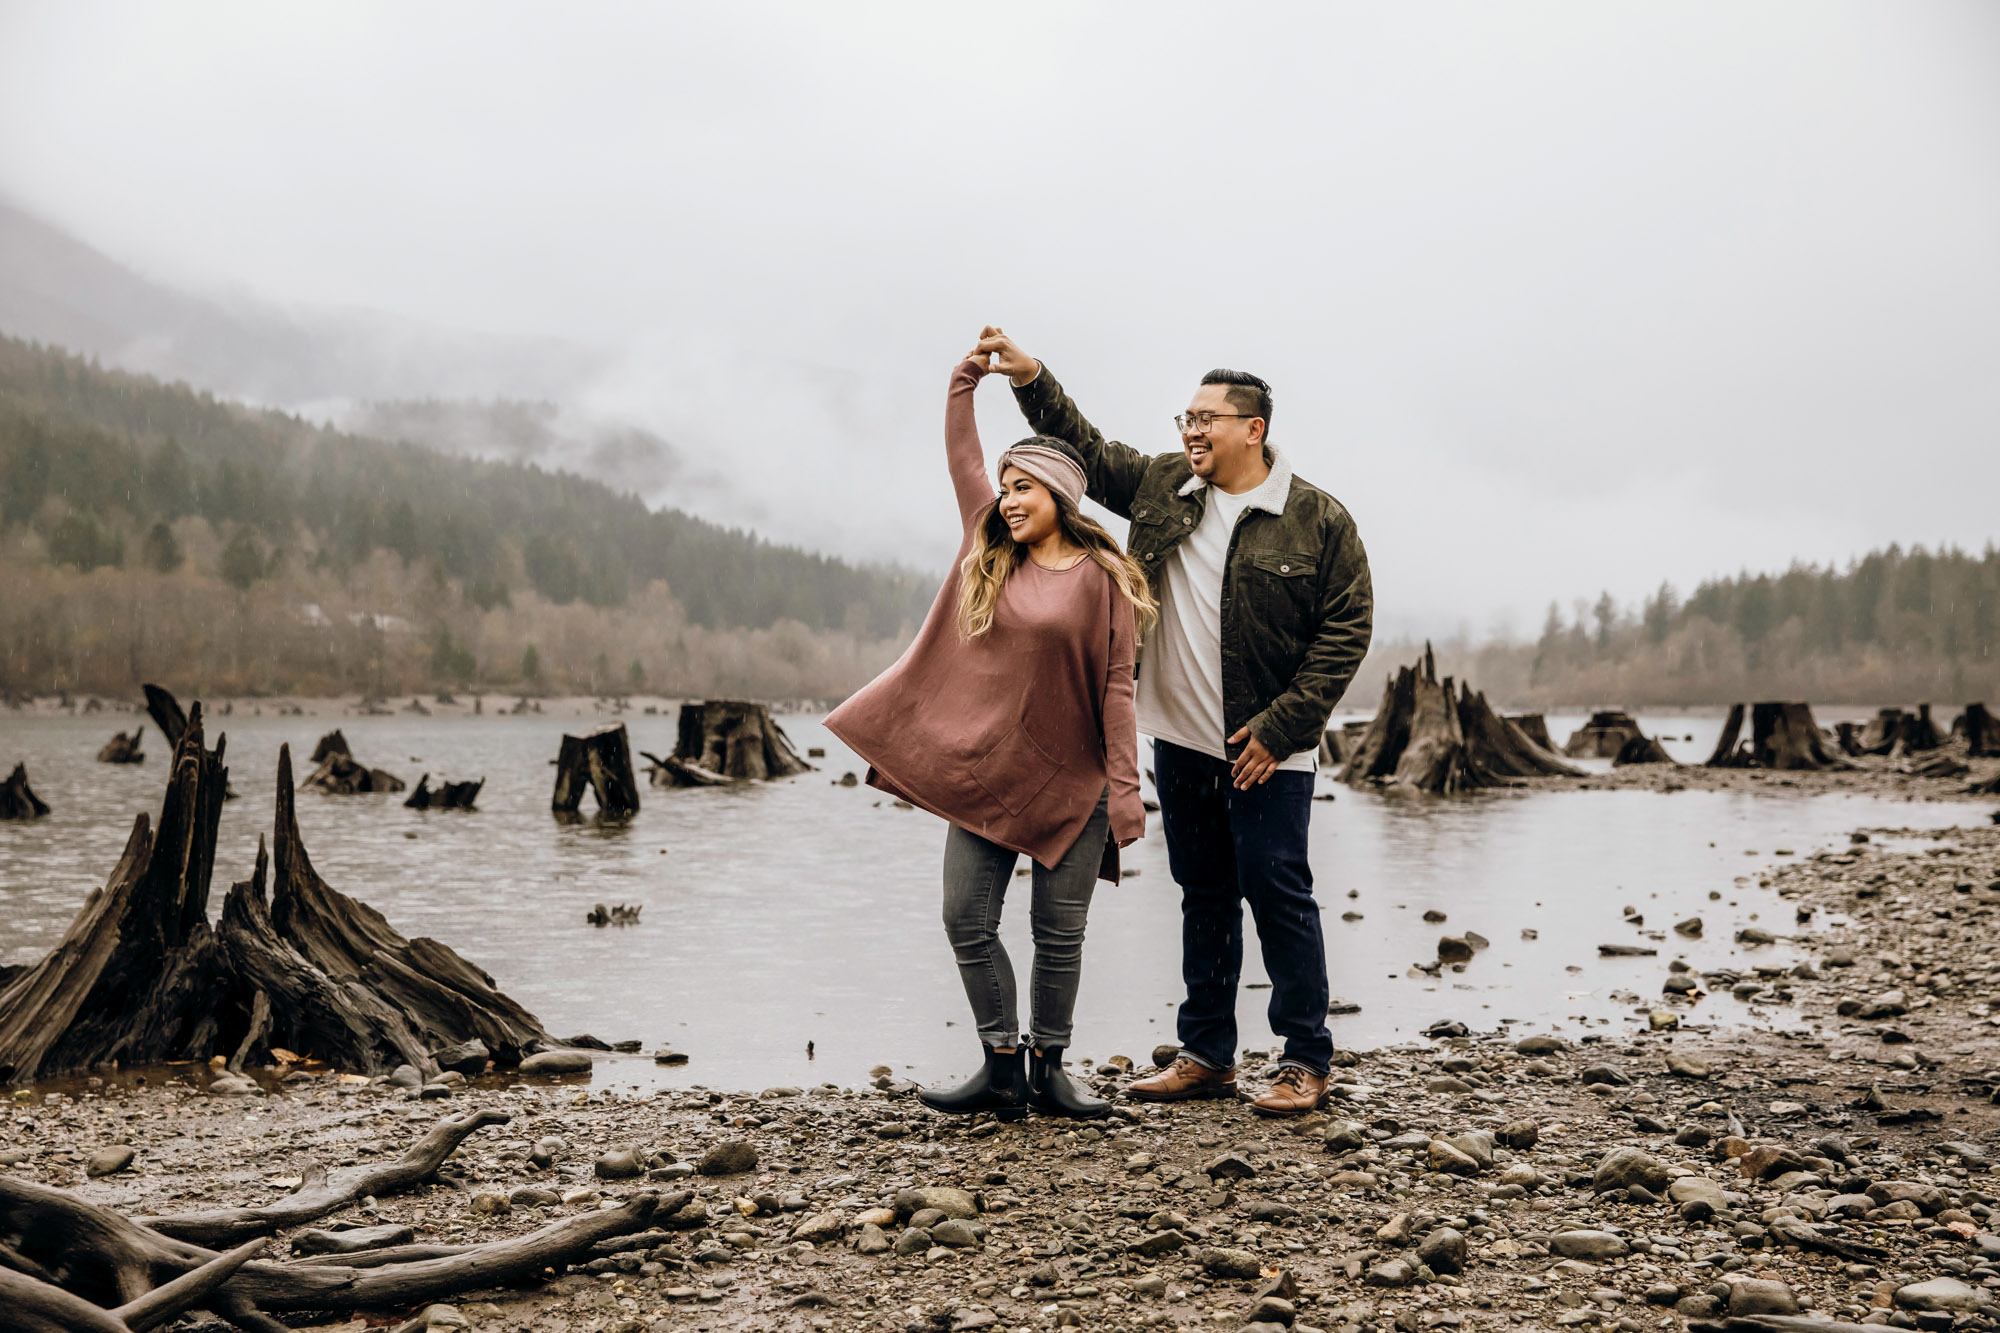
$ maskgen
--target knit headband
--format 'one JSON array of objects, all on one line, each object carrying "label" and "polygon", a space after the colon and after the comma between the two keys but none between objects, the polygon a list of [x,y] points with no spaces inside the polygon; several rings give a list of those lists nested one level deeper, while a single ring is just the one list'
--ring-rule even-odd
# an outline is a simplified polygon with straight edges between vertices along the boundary
[{"label": "knit headband", "polygon": [[1086,487],[1086,479],[1080,465],[1060,451],[1040,444],[1024,443],[1008,448],[1000,457],[996,466],[996,479],[1010,466],[1015,467],[1069,501],[1073,508],[1080,506]]}]

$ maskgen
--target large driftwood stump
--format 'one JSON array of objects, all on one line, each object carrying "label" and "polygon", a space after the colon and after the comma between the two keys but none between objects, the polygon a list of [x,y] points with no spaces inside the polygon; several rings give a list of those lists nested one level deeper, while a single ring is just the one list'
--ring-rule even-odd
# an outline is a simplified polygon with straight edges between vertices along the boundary
[{"label": "large driftwood stump", "polygon": [[1743,704],[1732,705],[1716,747],[1706,765],[1710,767],[1759,768],[1798,770],[1843,769],[1854,767],[1828,740],[1814,720],[1810,706],[1802,702],[1769,701],[1751,704],[1748,711],[1752,734],[1748,741],[1740,740],[1746,710]]},{"label": "large driftwood stump", "polygon": [[50,807],[37,796],[30,786],[24,763],[18,763],[0,786],[0,820],[25,820],[43,817],[50,813]]},{"label": "large driftwood stump", "polygon": [[218,998],[227,970],[206,913],[216,833],[226,781],[222,744],[206,749],[197,704],[170,762],[167,787],[157,824],[139,814],[121,859],[105,885],[92,893],[54,951],[0,988],[0,1082],[17,1083],[89,1069],[104,1062],[150,1063],[173,1059],[205,1059],[219,1046]]},{"label": "large driftwood stump", "polygon": [[1385,687],[1383,706],[1353,749],[1341,776],[1349,784],[1378,783],[1440,793],[1507,785],[1538,776],[1581,776],[1581,772],[1531,740],[1517,725],[1493,712],[1482,694],[1435,675],[1434,656],[1429,647],[1416,667],[1403,667]]},{"label": "large driftwood stump", "polygon": [[585,789],[593,792],[601,819],[623,819],[638,813],[640,803],[627,732],[623,723],[605,725],[582,736],[563,735],[558,758],[552,808],[557,815],[572,815],[578,813]]},{"label": "large driftwood stump", "polygon": [[1919,703],[1914,713],[1893,707],[1882,708],[1862,729],[1858,744],[1861,753],[1880,755],[1914,752],[1938,748],[1944,742],[1933,720],[1930,703]]},{"label": "large driftwood stump", "polygon": [[[434,1073],[432,1051],[478,1038],[500,1064],[514,1064],[533,1047],[552,1040],[535,1018],[494,987],[492,978],[434,939],[405,939],[372,909],[331,889],[314,871],[299,835],[288,746],[281,749],[271,858],[260,849],[253,877],[229,891],[219,927],[209,928],[207,907],[220,807],[228,781],[221,744],[206,750],[198,704],[174,753],[158,824],[141,814],[110,882],[92,894],[54,951],[0,986],[0,1082],[27,1082],[107,1065],[222,1058],[265,1061],[274,1045],[370,1074],[406,1063]],[[268,906],[264,879],[275,870]]]},{"label": "large driftwood stump", "polygon": [[1615,758],[1628,742],[1643,735],[1636,721],[1622,710],[1595,711],[1588,722],[1573,733],[1561,751],[1567,757]]},{"label": "large driftwood stump", "polygon": [[682,763],[733,780],[774,780],[812,771],[812,766],[798,756],[784,732],[771,718],[767,704],[739,699],[684,703],[679,713],[676,746],[672,757]]},{"label": "large driftwood stump", "polygon": [[485,779],[459,782],[442,781],[436,789],[429,788],[428,773],[424,773],[410,797],[403,803],[407,808],[424,809],[472,810]]},{"label": "large driftwood stump", "polygon": [[129,734],[122,731],[115,733],[114,737],[101,748],[96,757],[98,762],[116,764],[138,764],[144,762],[145,757],[141,749],[141,740],[143,733],[143,725],[139,725]]}]

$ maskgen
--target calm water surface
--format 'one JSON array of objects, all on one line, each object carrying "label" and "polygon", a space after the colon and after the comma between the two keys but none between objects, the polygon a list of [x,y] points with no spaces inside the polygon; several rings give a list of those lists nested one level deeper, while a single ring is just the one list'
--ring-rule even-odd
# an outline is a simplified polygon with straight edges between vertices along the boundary
[{"label": "calm water surface", "polygon": [[[968,1069],[979,1054],[938,916],[942,822],[834,780],[860,764],[810,716],[783,719],[796,745],[826,747],[820,771],[787,782],[722,789],[648,791],[630,825],[558,824],[547,808],[560,734],[599,721],[591,716],[249,717],[241,710],[209,726],[227,735],[234,800],[223,814],[212,908],[230,880],[248,878],[259,836],[270,833],[278,744],[302,760],[322,731],[340,725],[361,760],[404,776],[486,777],[476,813],[414,812],[395,797],[300,797],[300,824],[315,865],[333,886],[375,905],[405,934],[439,937],[483,968],[555,1032],[670,1044],[691,1054],[688,1066],[663,1070],[638,1057],[600,1067],[599,1080],[746,1087],[815,1082],[858,1083],[879,1062],[928,1080]],[[1439,1017],[1489,1029],[1505,1017],[1536,1028],[1604,1023],[1657,996],[1667,960],[1746,965],[1729,940],[1751,919],[1782,935],[1794,929],[1789,908],[1753,881],[1783,853],[1805,856],[1860,826],[1940,827],[1984,819],[1984,809],[1871,798],[1592,791],[1509,792],[1443,800],[1349,791],[1323,777],[1310,835],[1334,993],[1363,1007],[1331,1021],[1337,1042],[1359,1048],[1413,1036]],[[98,765],[94,752],[129,715],[0,719],[0,770],[22,759],[53,815],[34,824],[0,823],[0,962],[32,962],[55,943],[87,892],[108,875],[139,811],[157,815],[166,753],[149,723],[147,764]],[[1155,818],[1148,837],[1125,855],[1137,877],[1099,887],[1087,942],[1075,1051],[1090,1057],[1146,1054],[1171,1037],[1178,988],[1179,908]],[[1622,917],[1629,904],[1656,930],[1697,912],[1708,922],[1705,941],[1661,940],[1659,958],[1598,959],[1599,942],[1647,943]],[[1720,719],[1678,715],[1641,719],[1682,760],[1706,757]],[[1471,929],[1493,941],[1461,974],[1411,975],[1410,964],[1434,959],[1437,935]],[[1267,1050],[1266,990],[1245,988],[1241,1008],[1245,1045]],[[635,749],[671,750],[673,718],[627,715]],[[1030,956],[1024,879],[1003,934],[1023,974]],[[643,904],[641,925],[595,929],[583,916],[597,902]],[[1761,1021],[1725,996],[1706,1002],[1707,1018]],[[1559,742],[1581,718],[1549,719]],[[1757,962],[1789,957],[1783,945],[1758,951]],[[1245,982],[1266,980],[1251,950]],[[1421,920],[1433,907],[1449,915],[1443,927]]]}]

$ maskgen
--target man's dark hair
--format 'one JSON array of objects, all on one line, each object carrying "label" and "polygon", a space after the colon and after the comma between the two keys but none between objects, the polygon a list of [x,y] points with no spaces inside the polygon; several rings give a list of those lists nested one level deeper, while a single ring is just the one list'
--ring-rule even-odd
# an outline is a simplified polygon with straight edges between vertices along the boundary
[{"label": "man's dark hair", "polygon": [[1265,434],[1268,439],[1271,430],[1272,392],[1268,383],[1254,374],[1223,368],[1210,370],[1201,380],[1202,385],[1227,385],[1226,397],[1239,412],[1264,419],[1266,426]]}]

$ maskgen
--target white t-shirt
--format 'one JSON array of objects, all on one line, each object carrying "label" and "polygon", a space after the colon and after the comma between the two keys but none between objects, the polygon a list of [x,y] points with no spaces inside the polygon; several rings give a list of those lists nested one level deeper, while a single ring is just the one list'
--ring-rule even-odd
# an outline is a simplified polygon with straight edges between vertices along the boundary
[{"label": "white t-shirt", "polygon": [[[1253,504],[1281,512],[1290,478],[1277,469],[1259,487],[1234,495],[1208,485],[1204,518],[1166,561],[1158,584],[1160,618],[1143,646],[1135,699],[1139,732],[1220,759],[1227,759],[1221,660],[1221,598],[1227,558],[1237,520]],[[1309,748],[1280,761],[1280,770],[1317,772],[1317,749]]]}]

